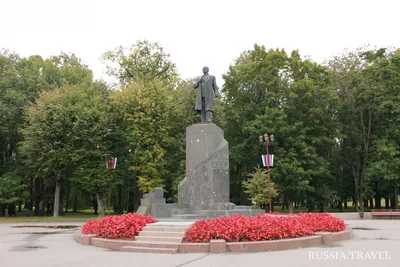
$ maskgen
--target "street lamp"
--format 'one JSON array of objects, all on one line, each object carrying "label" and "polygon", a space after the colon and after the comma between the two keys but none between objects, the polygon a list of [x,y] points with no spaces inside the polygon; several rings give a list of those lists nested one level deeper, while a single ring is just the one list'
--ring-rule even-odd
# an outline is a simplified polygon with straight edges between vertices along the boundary
[{"label": "street lamp", "polygon": [[266,163],[268,171],[268,198],[269,212],[272,212],[271,190],[270,181],[270,170],[269,151],[269,147],[274,141],[274,135],[272,134],[268,135],[267,133],[262,136],[259,136],[260,143],[261,143],[265,142],[267,155]]}]

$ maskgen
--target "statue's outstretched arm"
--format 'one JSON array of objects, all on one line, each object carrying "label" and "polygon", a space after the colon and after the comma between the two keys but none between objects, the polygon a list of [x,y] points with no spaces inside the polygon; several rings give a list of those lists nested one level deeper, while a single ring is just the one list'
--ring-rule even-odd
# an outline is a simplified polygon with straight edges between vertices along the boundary
[{"label": "statue's outstretched arm", "polygon": [[194,87],[195,89],[199,87],[199,84],[201,80],[201,78],[198,78],[194,85]]}]

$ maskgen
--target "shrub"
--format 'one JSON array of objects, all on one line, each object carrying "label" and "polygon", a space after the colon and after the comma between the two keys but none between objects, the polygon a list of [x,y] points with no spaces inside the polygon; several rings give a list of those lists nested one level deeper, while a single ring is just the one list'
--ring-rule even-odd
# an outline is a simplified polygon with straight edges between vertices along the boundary
[{"label": "shrub", "polygon": [[146,224],[157,222],[157,220],[150,216],[133,213],[130,213],[122,215],[108,216],[98,219],[89,221],[82,226],[82,234],[94,234],[98,237],[112,239],[133,239],[142,229]]},{"label": "shrub", "polygon": [[328,214],[302,214],[283,216],[273,216],[266,213],[253,217],[249,217],[241,215],[226,216],[212,219],[199,220],[190,227],[185,234],[184,240],[188,242],[208,242],[213,239],[223,239],[229,242],[257,241],[272,240],[286,238],[291,238],[311,235],[318,231],[327,231],[334,232],[346,229],[344,221]]}]

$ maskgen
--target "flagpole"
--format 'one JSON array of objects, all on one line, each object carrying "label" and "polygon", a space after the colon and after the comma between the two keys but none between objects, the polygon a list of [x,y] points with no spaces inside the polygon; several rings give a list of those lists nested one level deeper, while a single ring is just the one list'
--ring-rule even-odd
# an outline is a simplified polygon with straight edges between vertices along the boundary
[{"label": "flagpole", "polygon": [[272,195],[271,189],[270,166],[272,158],[270,158],[269,151],[269,146],[274,140],[274,135],[272,134],[268,135],[267,133],[258,137],[261,143],[265,141],[266,146],[266,150],[267,154],[266,157],[265,162],[267,166],[268,174],[268,199],[269,211],[271,214],[272,210],[272,199],[271,195]]},{"label": "flagpole", "polygon": [[110,157],[108,161],[107,167],[110,171],[111,180],[109,184],[108,195],[108,215],[110,215],[111,197],[112,181],[114,180],[113,177],[113,172],[112,170],[116,168],[116,165],[117,159],[118,158]]},{"label": "flagpole", "polygon": [[269,210],[270,214],[272,212],[271,203],[271,196],[270,179],[270,164],[269,147],[269,141],[268,139],[266,143],[267,153],[267,160],[268,176],[268,196]]},{"label": "flagpole", "polygon": [[[108,215],[110,215],[110,210],[111,190],[112,185],[110,181],[109,185],[108,196]],[[113,179],[113,174],[112,169],[110,169],[111,179],[112,181]]]}]

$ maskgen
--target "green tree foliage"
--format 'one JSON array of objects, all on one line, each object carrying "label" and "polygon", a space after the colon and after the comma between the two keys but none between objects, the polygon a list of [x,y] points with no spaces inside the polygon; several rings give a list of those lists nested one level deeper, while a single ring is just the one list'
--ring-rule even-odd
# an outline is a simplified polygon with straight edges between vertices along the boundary
[{"label": "green tree foliage", "polygon": [[392,129],[399,129],[395,119],[398,114],[394,104],[399,97],[398,84],[398,67],[396,67],[396,53],[388,53],[386,49],[370,50],[363,48],[353,52],[346,52],[342,55],[334,58],[328,63],[332,73],[332,84],[336,89],[341,100],[338,115],[341,124],[340,131],[341,136],[340,143],[341,171],[345,179],[352,179],[354,183],[354,199],[357,204],[357,210],[363,212],[365,199],[373,196],[372,190],[380,195],[380,188],[371,188],[372,184],[381,179],[385,179],[385,174],[393,173],[391,166],[396,166],[396,151],[398,151],[398,139]]},{"label": "green tree foliage", "polygon": [[128,147],[132,150],[130,163],[131,165],[130,169],[136,172],[138,177],[138,185],[143,192],[151,192],[155,187],[164,185],[164,177],[166,173],[165,166],[166,163],[165,158],[166,148],[168,144],[168,131],[170,114],[169,101],[170,95],[167,88],[163,87],[163,85],[155,80],[145,84],[141,82],[132,82],[128,87],[121,90],[113,92],[111,101],[114,109],[118,111],[125,121],[123,131]]},{"label": "green tree foliage", "polygon": [[248,194],[252,202],[258,205],[262,206],[268,203],[269,189],[271,189],[271,198],[278,196],[278,191],[277,193],[276,187],[273,182],[270,182],[270,186],[268,188],[268,174],[267,170],[258,167],[251,173],[249,173],[249,179],[242,181],[243,186],[245,189],[245,193]]},{"label": "green tree foliage", "polygon": [[[30,105],[26,110],[27,126],[22,129],[24,139],[21,143],[21,150],[24,154],[28,165],[34,166],[37,172],[42,173],[50,179],[47,183],[57,182],[56,191],[61,182],[71,177],[75,169],[80,178],[78,182],[89,192],[101,193],[107,178],[105,171],[106,156],[109,152],[111,147],[109,139],[113,132],[111,123],[108,114],[107,95],[108,91],[104,85],[97,83],[82,83],[78,85],[67,85],[59,89],[48,92],[42,92],[37,99],[35,104]],[[60,196],[55,195],[55,200]]]},{"label": "green tree foliage", "polygon": [[233,172],[242,180],[244,179],[243,171],[258,164],[260,160],[260,152],[265,154],[265,147],[261,151],[257,143],[257,137],[265,133],[275,133],[276,141],[273,148],[277,156],[276,166],[272,173],[279,190],[291,204],[294,200],[308,198],[310,202],[326,202],[332,193],[327,183],[331,178],[328,158],[334,144],[335,130],[336,125],[334,116],[337,100],[335,92],[330,86],[330,77],[327,69],[309,60],[302,60],[297,51],[293,51],[290,57],[282,50],[273,50],[267,51],[262,47],[256,45],[253,50],[243,53],[225,77],[226,83],[223,91],[226,96],[225,110],[229,142],[232,149]]},{"label": "green tree foliage", "polygon": [[17,174],[11,172],[7,172],[7,173],[1,176],[0,177],[0,204],[9,204],[14,203],[17,201],[21,200],[22,196],[21,192],[23,191],[26,186],[27,185],[22,184]]},{"label": "green tree foliage", "polygon": [[[34,182],[37,186],[39,191],[41,177],[36,172],[33,165],[29,165],[23,166],[22,156],[17,149],[17,144],[22,140],[20,129],[26,121],[23,112],[25,106],[29,103],[35,103],[36,98],[41,91],[52,91],[64,84],[75,84],[92,79],[92,73],[75,55],[62,53],[63,54],[46,59],[36,55],[26,58],[22,58],[16,54],[6,50],[0,51],[0,162],[0,175],[10,172],[19,174],[11,177],[17,177],[30,185],[32,192]],[[37,192],[38,197],[41,192]],[[31,198],[35,197],[31,194]]]},{"label": "green tree foliage", "polygon": [[[185,128],[201,120],[194,109],[196,91],[193,87],[194,79],[180,80],[175,65],[160,44],[139,41],[129,48],[119,47],[102,55],[110,74],[119,80],[119,86],[110,88],[99,82],[94,82],[91,70],[75,55],[63,53],[46,59],[35,55],[25,58],[5,50],[0,53],[0,201],[7,202],[31,199],[37,206],[40,201],[54,194],[54,215],[58,215],[62,202],[73,203],[75,207],[89,204],[104,213],[104,195],[112,184],[112,205],[121,212],[128,206],[128,211],[136,211],[141,192],[149,192],[159,185],[167,190],[169,200],[176,200],[177,186],[185,174]],[[392,198],[392,207],[397,207],[400,158],[400,50],[378,49],[361,49],[334,57],[325,66],[304,58],[296,50],[288,54],[282,49],[268,49],[256,44],[253,49],[240,54],[224,76],[223,98],[216,100],[214,122],[223,129],[230,146],[230,177],[232,201],[245,205],[248,196],[257,203],[264,203],[267,192],[265,172],[254,168],[260,164],[260,155],[266,153],[265,144],[259,144],[258,135],[274,132],[275,140],[268,149],[275,155],[275,165],[271,172],[275,192],[279,192],[274,201],[284,202],[291,212],[294,203],[305,203],[310,211],[317,207],[321,210],[328,204],[339,207],[351,198],[362,213],[366,201],[374,197],[380,202],[381,197]],[[117,170],[109,171],[105,167],[107,156],[118,157]]]},{"label": "green tree foliage", "polygon": [[178,77],[175,65],[164,51],[161,45],[157,43],[150,43],[146,41],[139,41],[128,49],[120,48],[104,53],[104,59],[108,62],[109,74],[119,78],[121,83],[120,90],[113,92],[112,97],[113,109],[117,111],[116,116],[121,124],[121,132],[124,137],[126,149],[131,151],[129,160],[130,170],[134,173],[133,186],[137,183],[139,188],[144,192],[152,191],[155,186],[163,186],[168,192],[172,200],[176,192],[176,187],[185,171],[185,128],[196,121],[198,115],[194,112],[195,92],[192,80],[178,82]]},{"label": "green tree foliage", "polygon": [[139,40],[135,44],[128,48],[120,46],[116,48],[112,51],[108,51],[103,54],[103,61],[107,63],[108,74],[117,78],[118,78],[121,84],[125,85],[133,81],[139,81],[146,82],[156,79],[164,82],[164,85],[173,86],[177,83],[178,77],[175,64],[169,59],[169,54],[165,53],[163,47],[158,43],[150,43],[145,40]]}]

